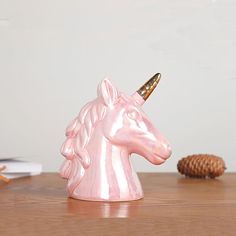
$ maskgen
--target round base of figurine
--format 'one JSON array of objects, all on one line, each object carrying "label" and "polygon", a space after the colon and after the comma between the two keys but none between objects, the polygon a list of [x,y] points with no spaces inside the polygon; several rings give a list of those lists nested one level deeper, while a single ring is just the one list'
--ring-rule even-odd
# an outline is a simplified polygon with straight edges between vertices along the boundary
[{"label": "round base of figurine", "polygon": [[69,196],[69,197],[77,200],[88,201],[104,202],[119,202],[134,201],[142,199],[144,196],[142,195],[140,196],[138,196],[134,198],[117,198],[111,199],[113,198],[109,199],[97,198],[89,198],[78,196]]}]

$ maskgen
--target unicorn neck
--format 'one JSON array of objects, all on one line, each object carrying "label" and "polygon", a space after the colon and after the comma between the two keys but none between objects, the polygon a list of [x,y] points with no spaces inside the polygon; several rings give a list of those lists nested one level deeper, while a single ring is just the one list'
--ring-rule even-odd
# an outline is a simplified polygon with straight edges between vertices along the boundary
[{"label": "unicorn neck", "polygon": [[129,158],[130,154],[128,152],[126,148],[114,145],[101,134],[103,133],[99,131],[97,132],[95,131],[87,147],[88,152],[90,157],[91,163],[89,167],[85,172],[85,174],[79,186],[78,190],[75,194],[77,198],[84,199],[102,199],[107,200],[118,201],[138,199],[142,197],[143,195],[141,186],[137,176],[131,165]]}]

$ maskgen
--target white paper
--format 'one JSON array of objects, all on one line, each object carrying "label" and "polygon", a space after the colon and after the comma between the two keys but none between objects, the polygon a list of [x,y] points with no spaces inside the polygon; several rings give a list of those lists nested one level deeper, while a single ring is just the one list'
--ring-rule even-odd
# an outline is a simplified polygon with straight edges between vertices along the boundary
[{"label": "white paper", "polygon": [[13,179],[25,177],[30,176],[40,175],[42,173],[40,172],[37,172],[33,173],[2,173],[1,175],[9,179]]},{"label": "white paper", "polygon": [[8,160],[0,161],[0,165],[6,166],[6,168],[0,173],[27,173],[42,172],[42,165],[38,163],[31,162],[25,161],[17,160],[13,159],[15,160]]}]

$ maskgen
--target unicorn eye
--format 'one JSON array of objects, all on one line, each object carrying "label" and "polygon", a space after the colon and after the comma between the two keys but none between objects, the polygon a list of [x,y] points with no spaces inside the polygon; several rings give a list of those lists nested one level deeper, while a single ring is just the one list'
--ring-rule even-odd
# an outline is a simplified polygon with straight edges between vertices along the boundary
[{"label": "unicorn eye", "polygon": [[131,110],[133,111],[129,111],[127,114],[127,115],[130,119],[137,120],[139,117],[139,113],[135,110]]}]

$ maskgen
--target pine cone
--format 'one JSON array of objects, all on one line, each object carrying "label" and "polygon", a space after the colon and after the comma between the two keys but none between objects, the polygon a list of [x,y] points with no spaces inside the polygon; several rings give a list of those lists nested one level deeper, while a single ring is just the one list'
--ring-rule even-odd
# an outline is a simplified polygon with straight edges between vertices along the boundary
[{"label": "pine cone", "polygon": [[223,174],[225,169],[226,169],[223,159],[217,156],[208,154],[194,154],[181,159],[178,163],[177,166],[179,172],[184,175],[189,177],[202,178],[208,177],[213,178],[217,177]]}]

